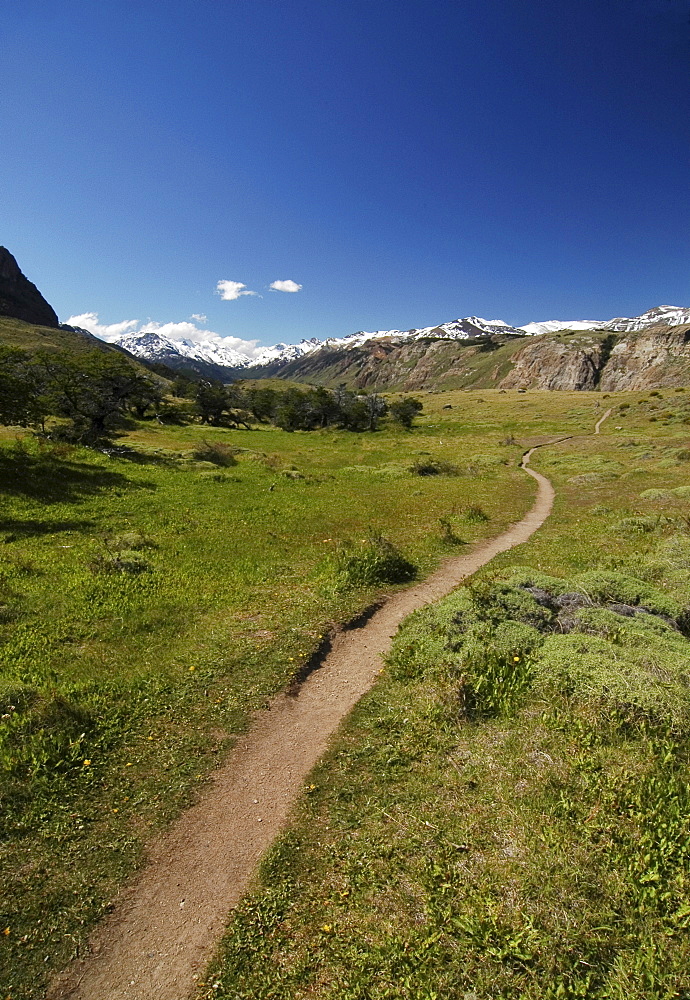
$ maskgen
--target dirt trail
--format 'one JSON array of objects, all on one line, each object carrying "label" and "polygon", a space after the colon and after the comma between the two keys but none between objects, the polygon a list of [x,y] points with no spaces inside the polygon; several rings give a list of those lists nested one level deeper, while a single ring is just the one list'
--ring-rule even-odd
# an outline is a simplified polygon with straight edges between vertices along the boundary
[{"label": "dirt trail", "polygon": [[609,417],[612,412],[612,408],[609,408],[595,424],[594,434],[600,434],[600,428],[602,423]]},{"label": "dirt trail", "polygon": [[363,694],[372,686],[398,625],[411,612],[443,596],[501,552],[525,542],[540,527],[550,513],[555,493],[548,479],[527,467],[533,448],[523,456],[522,469],[539,482],[536,501],[525,517],[498,537],[480,544],[464,556],[451,558],[423,582],[390,598],[363,626],[339,632],[323,664],[305,680],[296,695],[282,694],[257,718],[250,731],[238,741],[228,764],[216,773],[200,802],[184,814],[151,851],[150,862],[91,939],[91,952],[60,975],[48,993],[49,1000],[152,1000],[184,1000],[193,990],[225,928],[228,912],[242,897],[258,861],[282,827],[311,769],[323,754],[334,731]]}]

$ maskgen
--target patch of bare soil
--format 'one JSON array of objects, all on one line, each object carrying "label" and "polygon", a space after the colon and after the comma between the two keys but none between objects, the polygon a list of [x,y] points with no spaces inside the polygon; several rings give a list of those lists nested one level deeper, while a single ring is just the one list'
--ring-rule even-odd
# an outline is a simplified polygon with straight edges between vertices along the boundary
[{"label": "patch of bare soil", "polygon": [[295,690],[279,695],[238,742],[227,765],[217,772],[205,794],[152,849],[149,862],[93,936],[89,953],[60,975],[47,994],[51,1000],[183,1000],[192,993],[223,932],[229,911],[242,897],[258,861],[282,827],[310,772],[325,750],[334,731],[363,694],[372,686],[381,667],[381,654],[387,651],[400,622],[413,611],[445,595],[496,555],[526,541],[550,514],[554,492],[548,479],[526,467],[533,449],[524,455],[522,468],[539,483],[535,503],[525,517],[498,537],[481,544],[463,556],[451,558],[423,582],[391,597],[363,623],[339,632],[322,664]]}]

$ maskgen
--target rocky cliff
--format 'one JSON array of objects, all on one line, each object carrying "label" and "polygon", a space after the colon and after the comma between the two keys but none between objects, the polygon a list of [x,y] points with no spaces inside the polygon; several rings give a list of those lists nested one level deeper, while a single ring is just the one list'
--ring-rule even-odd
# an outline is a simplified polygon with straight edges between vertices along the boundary
[{"label": "rocky cliff", "polygon": [[496,380],[509,372],[511,353],[524,341],[523,337],[501,336],[487,336],[480,339],[453,340],[432,338],[402,342],[392,338],[378,339],[350,348],[322,348],[318,351],[285,364],[277,363],[247,370],[238,376],[256,378],[277,377],[334,387],[342,384],[354,389],[397,389],[408,391],[437,388],[455,388],[478,384],[496,385]]},{"label": "rocky cliff", "polygon": [[602,336],[565,333],[556,336],[545,335],[533,338],[513,356],[514,369],[499,383],[501,388],[510,389],[527,388],[543,390],[593,390],[597,388],[615,342],[615,336],[610,334]]},{"label": "rocky cliff", "polygon": [[600,388],[605,391],[652,388],[668,386],[690,385],[690,324],[675,327],[661,326],[621,336],[611,351],[610,357],[601,375]]},{"label": "rocky cliff", "polygon": [[600,335],[565,334],[555,337],[545,336],[534,338],[513,356],[514,368],[500,383],[501,388],[524,388],[552,390],[594,390],[613,391],[690,385],[690,324],[670,327],[664,323],[642,330]]},{"label": "rocky cliff", "polygon": [[40,326],[57,328],[59,324],[57,315],[38,289],[22,272],[12,254],[4,247],[0,247],[0,315],[15,318]]}]

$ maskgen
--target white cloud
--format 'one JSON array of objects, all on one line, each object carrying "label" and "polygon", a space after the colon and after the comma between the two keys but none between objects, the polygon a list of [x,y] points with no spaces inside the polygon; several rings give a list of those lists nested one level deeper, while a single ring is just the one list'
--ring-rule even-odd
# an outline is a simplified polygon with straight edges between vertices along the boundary
[{"label": "white cloud", "polygon": [[111,342],[126,333],[133,332],[139,325],[139,320],[129,320],[107,325],[99,324],[98,313],[88,312],[83,314],[71,316],[67,321],[67,325],[83,328],[104,341]]},{"label": "white cloud", "polygon": [[189,321],[161,323],[150,320],[138,328],[137,333],[156,333],[162,336],[175,340],[193,340],[214,338],[218,336],[209,331],[201,330],[193,323]]},{"label": "white cloud", "polygon": [[246,340],[232,336],[224,337],[215,332],[197,327],[195,323],[188,321],[161,323],[149,320],[142,324],[137,319],[110,324],[101,324],[97,313],[88,312],[77,316],[71,316],[67,321],[68,325],[81,327],[103,340],[113,342],[125,334],[134,334],[155,333],[173,340],[184,340],[196,343],[213,343],[249,356],[253,358],[266,349],[256,340]]},{"label": "white cloud", "polygon": [[224,279],[217,282],[216,290],[224,301],[233,301],[238,299],[243,296],[257,296],[256,292],[247,289],[246,284],[235,281]]},{"label": "white cloud", "polygon": [[280,291],[282,292],[295,293],[301,290],[303,286],[290,279],[284,280],[276,280],[269,285],[270,289]]},{"label": "white cloud", "polygon": [[191,319],[196,321],[200,323],[204,323],[207,322],[207,316],[204,314],[198,314],[194,313],[196,314],[191,314]]}]

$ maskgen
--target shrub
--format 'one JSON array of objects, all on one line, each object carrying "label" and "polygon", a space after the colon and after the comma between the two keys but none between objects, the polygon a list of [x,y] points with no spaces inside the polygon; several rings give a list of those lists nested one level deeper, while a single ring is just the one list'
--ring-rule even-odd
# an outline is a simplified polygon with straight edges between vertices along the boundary
[{"label": "shrub", "polygon": [[465,518],[467,522],[473,524],[484,523],[489,521],[489,517],[480,505],[470,505],[465,512]]},{"label": "shrub", "polygon": [[110,547],[115,550],[130,550],[137,551],[154,547],[153,543],[142,534],[138,532],[126,532],[121,535],[115,537],[110,544]]},{"label": "shrub", "polygon": [[472,720],[509,715],[513,713],[531,685],[533,669],[531,660],[524,650],[516,650],[507,654],[491,648],[485,648],[474,655],[465,663],[466,671],[461,679],[460,697],[465,714]]},{"label": "shrub", "polygon": [[616,602],[631,606],[640,605],[658,613],[675,617],[681,610],[680,605],[668,594],[632,576],[618,572],[607,572],[599,570],[584,572],[573,578],[571,582],[575,591],[585,594],[588,598],[597,603]]},{"label": "shrub", "polygon": [[143,548],[153,548],[153,543],[137,532],[128,532],[114,538],[102,540],[103,551],[97,554],[88,566],[95,573],[114,574],[114,573],[135,575],[152,570],[152,564],[140,553]]},{"label": "shrub", "polygon": [[236,452],[236,448],[224,442],[210,442],[203,440],[193,453],[193,457],[199,461],[209,462],[215,465],[223,467],[229,467],[237,465]]},{"label": "shrub", "polygon": [[125,549],[114,553],[109,552],[97,555],[90,565],[91,571],[105,573],[120,573],[137,574],[151,570],[151,564],[137,551]]},{"label": "shrub", "polygon": [[365,587],[383,583],[402,583],[415,578],[418,569],[396,547],[393,543],[379,534],[373,534],[359,543],[345,542],[341,544],[330,561],[330,567],[340,587]]},{"label": "shrub", "polygon": [[439,523],[441,530],[441,538],[444,543],[453,545],[464,544],[463,540],[456,534],[452,525],[448,519],[439,518]]},{"label": "shrub", "polygon": [[421,401],[413,397],[404,397],[391,403],[389,409],[392,420],[397,423],[406,428],[411,428],[414,419],[423,409],[423,405]]},{"label": "shrub", "polygon": [[431,459],[418,459],[408,471],[420,476],[425,476],[444,475],[455,476],[459,474],[459,468],[453,464],[448,462],[429,458]]}]

